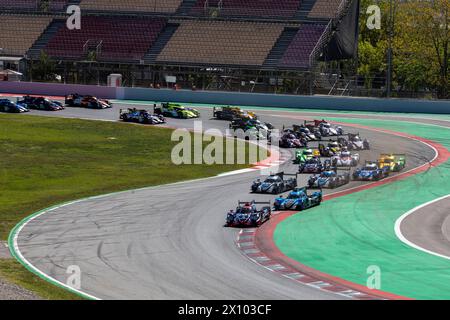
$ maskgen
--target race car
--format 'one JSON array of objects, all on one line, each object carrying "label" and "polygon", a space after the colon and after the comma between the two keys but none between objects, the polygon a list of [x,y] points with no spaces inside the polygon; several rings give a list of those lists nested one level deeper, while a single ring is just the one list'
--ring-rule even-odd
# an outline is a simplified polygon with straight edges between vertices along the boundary
[{"label": "race car", "polygon": [[24,96],[20,101],[18,98],[17,104],[19,104],[23,106],[25,106],[29,109],[43,110],[48,111],[59,111],[64,109],[64,106],[60,102],[48,99],[49,98],[42,97],[38,97]]},{"label": "race car", "polygon": [[271,141],[271,132],[274,127],[269,123],[264,123],[258,120],[242,119],[236,119],[230,122],[229,127],[234,133],[234,137],[247,140],[267,140]]},{"label": "race car", "polygon": [[350,181],[350,169],[347,167],[346,172],[342,173],[338,173],[336,167],[332,168],[331,167],[324,171],[320,174],[317,174],[310,177],[308,181],[308,187],[312,189],[317,188],[321,189],[324,188],[329,188],[331,189],[339,187],[349,183]]},{"label": "race car", "polygon": [[30,110],[24,105],[10,101],[9,99],[0,99],[0,112],[11,113],[20,113],[29,112]]},{"label": "race car", "polygon": [[313,158],[299,165],[299,173],[320,173],[325,170],[331,166],[331,163],[329,159],[325,160],[325,162],[322,162],[319,157],[313,157]]},{"label": "race car", "polygon": [[362,167],[357,169],[353,174],[353,180],[366,181],[375,181],[388,177],[390,171],[388,167],[379,167],[377,163],[376,162],[366,161],[365,165]]},{"label": "race car", "polygon": [[247,112],[237,107],[232,107],[228,106],[226,107],[214,107],[213,110],[213,117],[219,120],[226,120],[231,121],[237,119],[256,120],[257,118],[256,114],[252,112]]},{"label": "race car", "polygon": [[383,168],[386,167],[388,168],[390,172],[398,172],[402,170],[406,167],[406,155],[404,154],[381,154],[379,158],[378,163],[379,167]]},{"label": "race car", "polygon": [[320,131],[319,133],[317,129],[313,132],[308,128],[302,125],[293,125],[293,130],[298,136],[302,136],[303,137],[309,141],[317,141],[321,139],[321,138]]},{"label": "race car", "polygon": [[320,120],[306,121],[305,119],[304,126],[306,127],[313,131],[318,131],[322,137],[335,136],[343,135],[344,134],[344,130],[339,126],[333,126],[328,122],[324,120]]},{"label": "race car", "polygon": [[347,147],[349,151],[358,150],[370,150],[370,144],[368,140],[366,139],[362,140],[358,132],[357,134],[349,133],[348,136],[348,141],[344,138],[338,138],[338,142],[342,145]]},{"label": "race car", "polygon": [[85,96],[76,93],[65,96],[65,102],[66,106],[73,107],[78,107],[94,109],[102,109],[111,108],[112,104],[107,100],[98,98],[90,95],[83,95]]},{"label": "race car", "polygon": [[120,119],[124,121],[125,122],[134,122],[144,124],[161,124],[166,123],[164,116],[160,115],[154,115],[150,114],[147,110],[141,110],[134,108],[130,108],[126,110],[120,109],[119,116],[120,114]]},{"label": "race car", "polygon": [[285,131],[281,137],[279,142],[279,146],[282,148],[300,148],[307,147],[307,142],[308,141],[303,138],[299,138],[293,133],[289,131]]},{"label": "race car", "polygon": [[309,160],[310,160],[315,157],[320,157],[320,153],[319,150],[315,149],[298,149],[297,151],[296,149],[294,163],[296,164],[300,164],[304,163]]},{"label": "race car", "polygon": [[343,151],[337,154],[331,158],[331,162],[333,166],[340,167],[354,167],[358,165],[360,159],[360,155],[356,153],[352,153],[349,151],[344,149]]},{"label": "race car", "polygon": [[199,118],[200,114],[198,110],[192,108],[188,108],[183,106],[179,104],[172,103],[168,103],[164,102],[166,103],[162,103],[159,105],[154,104],[154,113],[159,115],[163,115],[165,117],[170,117],[175,118],[186,119]]},{"label": "race car", "polygon": [[[227,213],[226,222],[226,227],[258,227],[271,218],[271,211],[270,202],[258,202],[254,201],[248,202],[244,202],[238,201],[238,205],[236,210],[231,210]],[[259,209],[257,207],[257,205],[266,205]]]},{"label": "race car", "polygon": [[324,144],[320,143],[318,146],[318,150],[321,157],[332,157],[339,153],[341,149],[341,148],[337,142],[332,142],[325,146]]},{"label": "race car", "polygon": [[322,135],[319,128],[317,123],[315,122],[317,121],[309,121],[305,120],[304,122],[305,123],[301,125],[300,128],[304,128],[308,129],[310,133],[315,137],[317,138],[313,140],[321,140],[322,136]]},{"label": "race car", "polygon": [[234,120],[230,122],[229,127],[230,129],[235,130],[241,129],[245,131],[249,129],[256,128],[254,129],[260,130],[269,131],[273,129],[274,128],[272,124],[266,122],[264,123],[256,119],[234,119]]},{"label": "race car", "polygon": [[[286,174],[283,172],[275,174],[270,176],[263,181],[259,179],[253,182],[250,190],[254,193],[265,193],[278,194],[294,189],[297,185],[297,179],[295,174]],[[284,179],[284,176],[293,176],[293,178]]]},{"label": "race car", "polygon": [[276,211],[285,210],[291,210],[300,211],[316,206],[320,205],[322,201],[322,191],[317,191],[309,195],[308,193],[307,186],[302,188],[296,188],[285,198],[281,196],[276,199],[274,203],[274,208]]}]

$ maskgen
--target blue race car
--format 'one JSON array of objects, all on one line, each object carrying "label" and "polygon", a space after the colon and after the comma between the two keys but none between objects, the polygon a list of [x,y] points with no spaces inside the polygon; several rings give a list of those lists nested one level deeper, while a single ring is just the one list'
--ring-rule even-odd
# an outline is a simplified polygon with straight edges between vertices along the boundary
[{"label": "blue race car", "polygon": [[320,205],[322,201],[322,191],[317,191],[309,195],[308,192],[307,187],[302,188],[296,188],[285,198],[281,196],[275,200],[274,207],[276,211],[285,210],[292,210],[301,211],[316,206]]},{"label": "blue race car", "polygon": [[[271,211],[270,202],[258,202],[254,201],[248,202],[243,202],[239,201],[236,210],[230,210],[227,215],[226,222],[226,227],[258,227],[271,218]],[[258,210],[257,205],[267,205]]]},{"label": "blue race car", "polygon": [[361,168],[358,168],[353,174],[353,180],[364,181],[377,181],[384,178],[388,177],[389,173],[389,167],[384,167],[380,168],[378,164],[376,162],[366,161],[365,166]]},{"label": "blue race car", "polygon": [[13,113],[22,113],[31,111],[27,108],[27,106],[22,104],[13,102],[8,99],[0,99],[0,112]]},{"label": "blue race car", "polygon": [[[338,173],[336,167],[330,168],[320,174],[312,175],[308,181],[309,188],[318,188],[320,189],[325,188],[329,188],[331,189],[339,187],[349,183],[350,181],[350,169],[348,168],[344,170],[348,171],[343,173]],[[340,169],[343,170],[345,169]]]},{"label": "blue race car", "polygon": [[305,162],[300,164],[299,167],[299,173],[320,173],[325,170],[329,168],[331,164],[330,160],[326,160],[322,163],[319,157],[315,157],[311,159],[310,159]]}]

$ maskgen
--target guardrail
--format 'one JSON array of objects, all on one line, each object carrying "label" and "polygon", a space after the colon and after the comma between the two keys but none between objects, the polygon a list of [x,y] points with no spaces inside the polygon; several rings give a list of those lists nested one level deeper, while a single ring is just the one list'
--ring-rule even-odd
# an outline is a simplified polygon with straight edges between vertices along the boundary
[{"label": "guardrail", "polygon": [[2,81],[0,85],[0,93],[26,94],[60,96],[72,93],[87,94],[109,99],[153,101],[167,101],[185,103],[189,103],[267,107],[332,110],[383,112],[392,112],[450,114],[450,100],[440,100],[436,101],[413,99],[392,99],[324,96],[305,96],[249,93],[181,90],[160,89],[113,87],[43,83],[17,82],[10,82]]}]

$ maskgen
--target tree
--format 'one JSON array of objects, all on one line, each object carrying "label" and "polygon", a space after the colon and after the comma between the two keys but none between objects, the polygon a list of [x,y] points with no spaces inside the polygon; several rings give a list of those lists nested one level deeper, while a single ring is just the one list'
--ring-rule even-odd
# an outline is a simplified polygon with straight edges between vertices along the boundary
[{"label": "tree", "polygon": [[439,98],[449,98],[449,88],[450,86],[448,72],[449,65],[450,15],[450,2],[446,0],[422,1],[416,0],[412,0],[401,4],[401,9],[398,13],[398,23],[396,28],[400,59],[408,59],[412,68],[419,68],[418,73],[426,77],[427,86],[436,89]]},{"label": "tree", "polygon": [[34,80],[49,81],[54,81],[56,73],[56,62],[43,51],[41,51],[40,56],[38,61],[34,62],[31,67],[32,76]]},{"label": "tree", "polygon": [[[395,7],[395,26],[392,45],[393,51],[393,86],[400,90],[416,92],[430,90],[436,91],[439,98],[449,98],[449,77],[448,73],[449,61],[449,23],[450,1],[446,0],[423,1],[419,0],[411,0],[407,1],[393,0]],[[373,0],[361,0],[361,9],[359,55],[359,73],[366,78],[366,87],[372,82],[367,79],[378,74],[385,74],[387,69],[386,59],[387,54],[389,31],[388,25],[390,0],[381,0],[377,1],[382,13],[382,24],[380,30],[369,30],[366,25],[366,11],[368,6],[373,4]]]}]

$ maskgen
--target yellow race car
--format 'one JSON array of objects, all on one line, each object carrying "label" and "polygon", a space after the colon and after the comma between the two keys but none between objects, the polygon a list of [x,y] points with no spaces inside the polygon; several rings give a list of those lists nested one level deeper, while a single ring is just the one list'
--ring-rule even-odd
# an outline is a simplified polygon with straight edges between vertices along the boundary
[{"label": "yellow race car", "polygon": [[382,168],[388,167],[390,172],[398,172],[402,170],[406,167],[406,155],[404,154],[381,154],[379,158],[378,163],[379,167]]},{"label": "yellow race car", "polygon": [[247,111],[245,111],[237,107],[225,106],[227,107],[214,107],[213,110],[213,117],[219,120],[225,120],[232,121],[237,119],[250,120],[257,120],[257,117],[255,113]]}]

